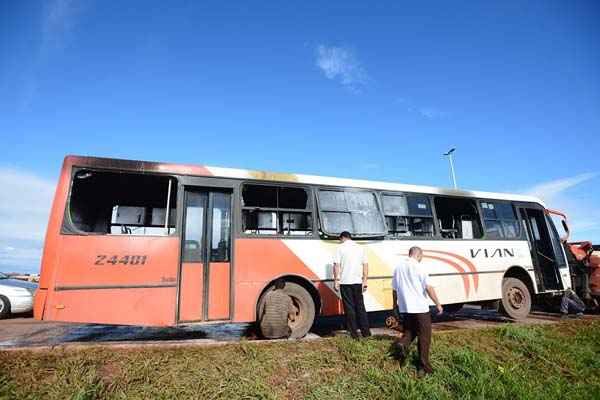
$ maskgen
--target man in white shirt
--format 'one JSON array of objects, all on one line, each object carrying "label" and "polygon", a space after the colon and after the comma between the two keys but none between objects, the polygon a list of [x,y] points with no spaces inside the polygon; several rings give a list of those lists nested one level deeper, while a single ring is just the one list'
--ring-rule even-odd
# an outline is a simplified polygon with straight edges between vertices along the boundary
[{"label": "man in white shirt", "polygon": [[443,308],[439,302],[434,288],[431,286],[428,274],[420,264],[422,257],[422,249],[415,246],[410,249],[408,258],[397,266],[394,271],[392,281],[393,294],[397,300],[398,310],[404,317],[404,333],[402,338],[396,342],[396,350],[402,364],[406,357],[408,349],[414,338],[418,337],[419,363],[418,370],[420,376],[433,372],[429,359],[429,351],[431,339],[431,317],[429,311],[429,297],[435,303],[438,314],[443,312]]},{"label": "man in white shirt", "polygon": [[334,261],[334,287],[336,291],[341,291],[342,303],[343,301],[347,329],[353,339],[359,339],[357,328],[359,327],[363,337],[371,336],[368,319],[364,303],[363,292],[367,290],[368,268],[368,261],[365,249],[353,241],[349,232],[345,231],[340,234],[341,245],[337,249]]}]

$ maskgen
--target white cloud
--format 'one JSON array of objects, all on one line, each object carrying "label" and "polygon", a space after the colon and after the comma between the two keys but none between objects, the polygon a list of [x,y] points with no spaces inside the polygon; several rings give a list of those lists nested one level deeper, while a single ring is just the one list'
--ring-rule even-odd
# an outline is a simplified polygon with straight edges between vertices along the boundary
[{"label": "white cloud", "polygon": [[71,31],[76,26],[81,9],[81,2],[74,0],[54,0],[47,3],[46,7],[43,14],[42,29],[42,52],[48,51],[50,47],[54,47],[61,48],[65,46]]},{"label": "white cloud", "polygon": [[34,272],[38,270],[45,233],[55,189],[55,183],[28,172],[11,168],[0,167],[0,222],[0,268],[8,270]]},{"label": "white cloud", "polygon": [[72,32],[79,22],[82,9],[82,2],[77,0],[50,0],[41,4],[43,8],[41,22],[39,26],[41,37],[39,48],[32,64],[22,68],[25,71],[23,87],[17,102],[17,109],[21,112],[26,112],[30,110],[41,89],[38,83],[38,70],[43,67],[45,63],[49,62],[50,57],[55,51],[64,49],[69,42],[72,35]]},{"label": "white cloud", "polygon": [[38,273],[41,259],[42,249],[42,243],[37,244],[17,243],[18,248],[8,246],[3,249],[0,248],[0,272],[19,272]]},{"label": "white cloud", "polygon": [[580,184],[596,177],[598,173],[584,173],[576,176],[558,179],[551,181],[538,184],[526,191],[527,194],[541,198],[545,201],[550,201],[568,189],[569,189]]},{"label": "white cloud", "polygon": [[399,104],[403,108],[409,113],[413,113],[427,119],[436,119],[445,118],[451,116],[451,113],[436,107],[428,106],[421,106],[408,99],[405,97],[399,97],[395,99],[395,103]]},{"label": "white cloud", "polygon": [[449,113],[434,107],[422,107],[417,110],[417,111],[420,115],[428,119],[435,119],[447,117]]},{"label": "white cloud", "polygon": [[571,232],[571,236],[570,240],[591,240],[595,242],[600,241],[600,209],[587,195],[582,184],[590,181],[597,177],[598,173],[584,173],[575,176],[563,178],[537,184],[530,188],[523,191],[526,194],[540,198],[545,202],[547,207],[561,211],[567,215]]},{"label": "white cloud", "polygon": [[0,211],[0,239],[23,240],[42,240],[44,235],[55,187],[54,183],[23,171],[7,168],[0,168]]},{"label": "white cloud", "polygon": [[347,48],[322,45],[316,47],[316,65],[322,71],[327,79],[339,81],[345,87],[351,91],[356,93],[361,91],[362,87],[366,84],[367,78],[367,74],[356,57],[353,51]]}]

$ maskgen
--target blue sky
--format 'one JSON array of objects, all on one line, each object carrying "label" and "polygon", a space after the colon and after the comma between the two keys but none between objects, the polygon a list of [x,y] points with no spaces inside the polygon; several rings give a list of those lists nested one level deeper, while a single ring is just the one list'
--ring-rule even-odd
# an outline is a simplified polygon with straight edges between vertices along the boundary
[{"label": "blue sky", "polygon": [[576,238],[600,241],[600,169],[597,158],[600,130],[600,3],[593,1],[461,2],[377,3],[330,2],[326,5],[308,5],[303,2],[224,4],[220,2],[115,2],[52,0],[0,3],[0,133],[3,145],[0,161],[0,182],[5,189],[0,196],[0,270],[36,270],[53,189],[64,154],[78,154],[203,164],[449,186],[448,165],[440,154],[455,145],[458,186],[471,189],[533,193],[542,196],[552,207],[565,209],[572,217]]}]

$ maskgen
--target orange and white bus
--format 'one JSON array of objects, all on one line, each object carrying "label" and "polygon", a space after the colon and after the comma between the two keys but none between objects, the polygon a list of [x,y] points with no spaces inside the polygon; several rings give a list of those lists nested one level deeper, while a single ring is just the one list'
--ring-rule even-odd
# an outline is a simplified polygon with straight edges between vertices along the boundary
[{"label": "orange and white bus", "polygon": [[182,324],[224,322],[251,322],[260,319],[261,297],[278,277],[287,280],[286,289],[297,308],[297,317],[292,324],[294,338],[308,333],[316,315],[336,315],[342,312],[340,297],[333,289],[332,261],[340,231],[347,230],[367,250],[370,274],[365,303],[368,311],[392,310],[391,274],[396,263],[415,244],[424,250],[424,262],[441,301],[449,309],[457,309],[463,304],[498,300],[502,311],[514,319],[528,315],[535,295],[560,292],[571,286],[565,254],[547,209],[540,200],[528,196],[447,189],[391,183],[190,165],[72,156],[66,157],[60,174],[46,236],[34,313],[36,319],[93,323],[166,326]]}]

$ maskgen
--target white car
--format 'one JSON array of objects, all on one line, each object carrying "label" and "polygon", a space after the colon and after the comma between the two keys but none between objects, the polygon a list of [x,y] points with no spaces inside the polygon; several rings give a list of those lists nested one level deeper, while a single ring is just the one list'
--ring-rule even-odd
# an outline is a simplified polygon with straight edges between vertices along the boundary
[{"label": "white car", "polygon": [[29,282],[13,279],[2,273],[0,273],[0,320],[8,317],[14,313],[22,313],[31,311],[33,308],[33,298],[38,286],[37,284]]}]

